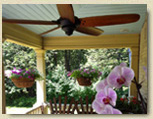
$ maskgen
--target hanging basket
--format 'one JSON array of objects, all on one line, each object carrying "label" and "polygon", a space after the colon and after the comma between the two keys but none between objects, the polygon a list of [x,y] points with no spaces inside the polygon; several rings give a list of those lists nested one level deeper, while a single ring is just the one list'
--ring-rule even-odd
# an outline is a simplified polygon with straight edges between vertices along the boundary
[{"label": "hanging basket", "polygon": [[93,83],[91,83],[91,79],[90,78],[86,78],[80,77],[82,78],[77,78],[77,80],[79,84],[79,85],[84,86],[89,86]]},{"label": "hanging basket", "polygon": [[32,87],[34,83],[34,80],[31,80],[27,78],[23,78],[17,79],[18,78],[13,78],[11,79],[15,86],[19,88],[25,88]]}]

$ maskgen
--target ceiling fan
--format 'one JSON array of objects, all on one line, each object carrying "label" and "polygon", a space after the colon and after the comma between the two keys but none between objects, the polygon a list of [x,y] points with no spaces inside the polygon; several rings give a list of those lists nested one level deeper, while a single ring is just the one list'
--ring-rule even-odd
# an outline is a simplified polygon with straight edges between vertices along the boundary
[{"label": "ceiling fan", "polygon": [[140,18],[141,17],[137,14],[122,14],[116,15],[98,16],[82,18],[79,18],[74,15],[74,13],[73,8],[71,4],[57,4],[57,7],[60,17],[58,20],[54,21],[49,21],[31,20],[27,20],[9,19],[2,19],[2,22],[16,24],[23,24],[40,25],[58,25],[58,26],[52,29],[47,31],[40,34],[38,35],[44,35],[60,28],[62,28],[62,29],[68,36],[72,35],[74,30],[78,32],[79,32],[90,35],[96,36],[101,35],[104,31],[100,29],[96,28],[96,26],[102,26],[115,25],[131,23],[138,21]]}]

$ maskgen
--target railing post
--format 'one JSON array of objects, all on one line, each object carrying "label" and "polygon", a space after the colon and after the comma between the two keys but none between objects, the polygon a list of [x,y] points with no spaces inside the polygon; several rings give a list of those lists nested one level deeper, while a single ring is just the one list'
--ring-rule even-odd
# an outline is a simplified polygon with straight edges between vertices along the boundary
[{"label": "railing post", "polygon": [[[2,53],[2,114],[6,114],[6,103],[5,90],[5,81],[4,70],[5,72],[4,68],[4,64],[3,59],[4,61],[3,55],[3,51]],[[6,39],[7,38],[2,38],[2,44]]]},{"label": "railing post", "polygon": [[[37,101],[35,105],[40,105],[45,103],[46,101],[46,73],[45,68],[46,70],[45,65],[45,50],[35,50],[37,57],[37,68],[40,73],[44,76],[44,80],[42,81],[37,81],[36,84],[36,93]],[[47,108],[45,108],[44,112],[46,115],[47,112]]]},{"label": "railing post", "polygon": [[[138,78],[139,74],[139,47],[132,47],[130,48],[132,53],[132,56],[131,61],[132,59],[131,63],[131,67],[134,71],[137,82],[138,80],[139,76]],[[137,97],[138,95],[137,89],[135,84],[133,83],[131,83],[130,90],[130,96],[132,96]]]}]

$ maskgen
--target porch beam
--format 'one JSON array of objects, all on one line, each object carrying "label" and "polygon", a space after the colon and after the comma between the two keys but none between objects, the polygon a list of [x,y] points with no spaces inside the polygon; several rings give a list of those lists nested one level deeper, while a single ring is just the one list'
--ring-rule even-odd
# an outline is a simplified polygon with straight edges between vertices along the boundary
[{"label": "porch beam", "polygon": [[117,35],[104,35],[96,37],[92,36],[81,36],[61,37],[44,37],[43,40],[43,45],[45,50],[60,49],[58,50],[67,49],[87,49],[96,48],[94,49],[101,48],[116,48],[131,47],[135,46],[133,47],[139,46],[139,34],[121,34]]},{"label": "porch beam", "polygon": [[42,38],[40,36],[33,32],[25,28],[15,24],[3,23],[2,24],[2,33],[3,37],[5,37],[7,41],[17,44],[24,46],[30,47],[36,49],[41,49],[42,47]]}]

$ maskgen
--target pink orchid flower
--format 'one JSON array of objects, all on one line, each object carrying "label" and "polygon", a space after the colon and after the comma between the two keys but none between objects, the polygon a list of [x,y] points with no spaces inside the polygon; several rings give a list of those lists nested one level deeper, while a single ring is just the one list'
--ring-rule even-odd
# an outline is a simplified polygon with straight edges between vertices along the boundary
[{"label": "pink orchid flower", "polygon": [[122,114],[122,112],[120,110],[116,109],[109,105],[103,106],[105,105],[100,104],[97,100],[94,100],[92,104],[92,108],[99,114]]},{"label": "pink orchid flower", "polygon": [[105,90],[102,90],[96,94],[96,98],[95,98],[97,101],[98,102],[102,105],[106,106],[104,105],[110,105],[115,106],[116,105],[117,95],[115,91],[111,88],[106,86],[104,89]]},{"label": "pink orchid flower", "polygon": [[104,105],[103,105],[96,100],[95,99],[92,103],[92,108],[97,112],[95,113],[101,114],[104,109]]},{"label": "pink orchid flower", "polygon": [[107,105],[104,107],[104,111],[103,109],[100,114],[122,114],[122,112],[120,110],[116,109],[109,105]]},{"label": "pink orchid flower", "polygon": [[96,86],[96,91],[99,92],[103,90],[104,90],[105,87],[108,86],[107,79],[103,79],[105,80],[101,80]]},{"label": "pink orchid flower", "polygon": [[125,63],[121,63],[118,67],[117,65],[108,76],[107,79],[108,85],[112,86],[110,87],[121,88],[123,84],[124,85],[127,86],[127,87],[131,85],[131,81],[133,80],[134,76],[134,71],[130,68],[126,67]]}]

